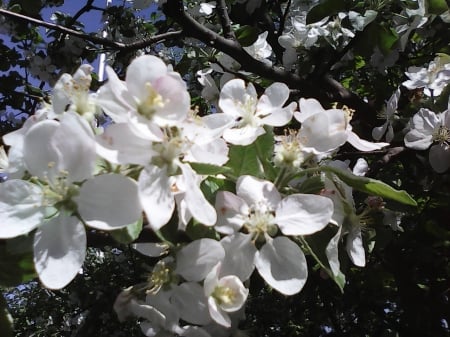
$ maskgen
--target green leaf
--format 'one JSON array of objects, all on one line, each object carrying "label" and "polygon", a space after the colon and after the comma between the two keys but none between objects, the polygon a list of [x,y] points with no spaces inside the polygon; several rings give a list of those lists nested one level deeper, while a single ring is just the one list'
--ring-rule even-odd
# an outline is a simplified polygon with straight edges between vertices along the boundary
[{"label": "green leaf", "polygon": [[13,287],[28,281],[36,277],[33,260],[32,246],[25,243],[28,241],[27,237],[19,237],[0,244],[0,286]]},{"label": "green leaf", "polygon": [[3,296],[0,296],[0,326],[1,336],[4,337],[13,337],[13,320],[7,308],[7,304]]},{"label": "green leaf", "polygon": [[325,166],[320,168],[321,171],[333,173],[339,177],[343,182],[357,190],[368,194],[378,196],[389,199],[394,200],[403,204],[413,206],[417,206],[417,202],[404,190],[397,190],[389,185],[381,181],[366,177],[357,176],[347,171],[332,167]]},{"label": "green leaf", "polygon": [[305,180],[299,187],[298,189],[300,193],[309,194],[316,194],[318,193],[325,187],[324,182],[321,176],[317,174],[317,176],[310,177]]},{"label": "green leaf", "polygon": [[345,0],[323,0],[317,5],[312,8],[307,14],[306,23],[309,24],[317,22],[328,16],[334,15],[340,11],[344,11],[346,8],[345,4]]},{"label": "green leaf", "polygon": [[259,30],[255,27],[247,25],[241,27],[235,31],[235,35],[240,44],[244,47],[252,45],[257,39],[259,34]]},{"label": "green leaf", "polygon": [[399,37],[397,33],[396,33],[394,29],[385,27],[379,25],[378,34],[378,46],[381,51],[385,54],[389,54],[393,45],[398,41]]},{"label": "green leaf", "polygon": [[196,163],[190,162],[189,164],[196,173],[200,175],[211,175],[224,174],[231,173],[233,170],[231,168],[224,166],[219,166],[208,164],[200,163]]},{"label": "green leaf", "polygon": [[142,231],[143,223],[143,218],[141,217],[138,221],[123,228],[115,230],[110,232],[112,237],[118,242],[124,244],[128,244],[136,240],[141,232]]},{"label": "green leaf", "polygon": [[428,0],[428,13],[438,15],[442,14],[448,10],[449,8],[445,0]]}]

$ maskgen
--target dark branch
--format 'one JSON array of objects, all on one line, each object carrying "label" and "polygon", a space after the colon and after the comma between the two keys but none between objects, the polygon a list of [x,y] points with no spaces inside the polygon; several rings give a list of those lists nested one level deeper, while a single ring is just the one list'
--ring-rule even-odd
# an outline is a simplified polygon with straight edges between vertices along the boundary
[{"label": "dark branch", "polygon": [[225,0],[218,0],[217,2],[216,0],[217,9],[217,13],[222,26],[223,33],[225,38],[229,39],[236,40],[236,38],[231,26],[231,21],[229,17],[226,2]]},{"label": "dark branch", "polygon": [[37,26],[41,26],[50,29],[76,37],[90,42],[117,50],[133,50],[145,48],[155,43],[170,39],[181,37],[181,31],[172,31],[157,35],[138,41],[130,43],[122,43],[113,41],[93,35],[86,34],[66,27],[50,23],[37,19],[3,9],[0,9],[0,14],[13,19],[18,19]]}]

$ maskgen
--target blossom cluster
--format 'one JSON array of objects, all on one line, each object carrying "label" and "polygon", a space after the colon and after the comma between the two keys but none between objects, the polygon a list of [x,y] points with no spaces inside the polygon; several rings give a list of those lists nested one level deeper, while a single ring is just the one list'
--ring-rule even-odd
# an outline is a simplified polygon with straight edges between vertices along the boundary
[{"label": "blossom cluster", "polygon": [[[4,239],[33,234],[34,264],[42,285],[52,289],[63,288],[76,276],[85,259],[87,231],[118,231],[138,227],[142,223],[160,238],[160,242],[133,244],[142,253],[159,259],[144,285],[133,286],[119,295],[114,306],[120,319],[133,315],[142,318],[141,328],[147,336],[228,336],[237,332],[238,321],[244,318],[252,273],[257,272],[270,287],[285,295],[292,295],[301,291],[307,279],[308,269],[305,253],[316,256],[308,244],[308,237],[327,228],[334,234],[324,246],[326,258],[320,265],[334,278],[342,281],[338,250],[344,240],[349,259],[357,266],[365,266],[365,252],[362,230],[372,212],[385,212],[382,201],[368,201],[364,211],[357,210],[352,194],[352,185],[361,186],[358,179],[378,185],[374,180],[362,177],[367,170],[367,163],[361,159],[350,172],[349,163],[330,159],[346,141],[360,151],[378,150],[390,144],[369,142],[358,137],[351,127],[352,110],[346,107],[326,109],[316,100],[301,98],[299,102],[289,102],[289,89],[284,83],[272,83],[260,96],[252,84],[233,78],[222,85],[217,102],[217,112],[202,116],[191,108],[190,95],[181,76],[156,56],[144,55],[132,60],[122,81],[112,68],[107,68],[108,81],[95,93],[89,91],[92,67],[84,63],[73,75],[64,74],[54,86],[51,104],[45,105],[18,130],[2,137],[9,150],[0,157],[1,169],[9,178],[0,185],[0,238]],[[168,238],[169,223],[180,232],[190,232],[191,242],[178,242]],[[286,127],[294,120],[302,126],[297,130],[287,130],[285,135],[274,136],[273,127]],[[108,122],[98,126],[98,116],[104,112],[108,117]],[[388,188],[380,182],[377,194]],[[398,224],[385,222],[395,229]]]}]

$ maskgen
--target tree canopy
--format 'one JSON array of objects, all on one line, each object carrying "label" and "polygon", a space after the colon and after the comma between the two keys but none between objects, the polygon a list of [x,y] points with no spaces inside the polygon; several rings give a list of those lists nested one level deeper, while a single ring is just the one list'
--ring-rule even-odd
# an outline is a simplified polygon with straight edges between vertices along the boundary
[{"label": "tree canopy", "polygon": [[0,330],[4,336],[347,336],[449,336],[449,292],[450,102],[450,10],[446,0],[222,0],[206,2],[173,0],[81,1],[0,1],[0,94],[0,177],[0,284],[5,298],[0,298]]}]

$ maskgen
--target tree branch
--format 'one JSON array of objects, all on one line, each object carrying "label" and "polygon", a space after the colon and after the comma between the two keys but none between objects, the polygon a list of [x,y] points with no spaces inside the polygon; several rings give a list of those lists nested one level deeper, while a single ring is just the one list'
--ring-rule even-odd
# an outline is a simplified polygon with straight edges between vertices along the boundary
[{"label": "tree branch", "polygon": [[236,38],[231,26],[231,21],[228,14],[227,6],[225,0],[219,0],[217,1],[216,2],[217,8],[216,8],[222,27],[223,33],[225,38],[229,39],[236,40]]},{"label": "tree branch", "polygon": [[27,22],[36,26],[40,26],[66,34],[80,38],[102,46],[118,50],[132,50],[141,49],[155,43],[170,39],[178,38],[182,35],[182,31],[172,31],[150,37],[139,41],[128,43],[122,43],[103,38],[93,35],[86,34],[66,27],[50,23],[37,19],[3,9],[0,9],[0,14],[10,18]]}]

